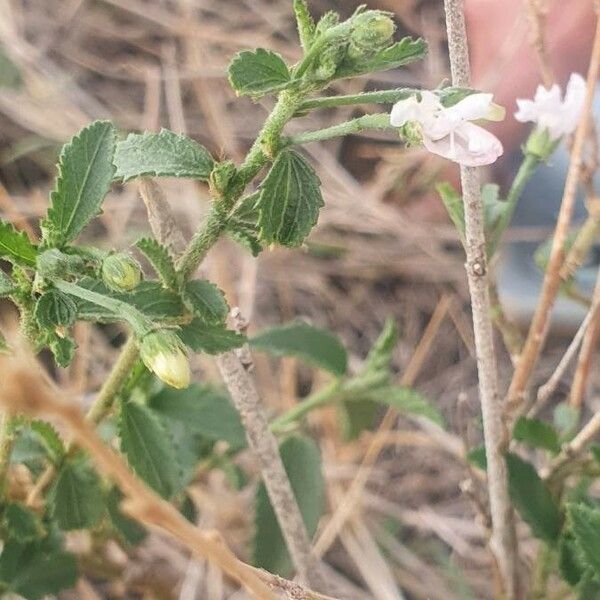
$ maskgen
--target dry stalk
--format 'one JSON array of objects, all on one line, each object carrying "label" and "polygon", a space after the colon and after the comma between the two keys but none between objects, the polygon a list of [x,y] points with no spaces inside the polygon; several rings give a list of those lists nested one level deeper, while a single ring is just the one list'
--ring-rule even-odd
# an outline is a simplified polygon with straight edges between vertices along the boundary
[{"label": "dry stalk", "polygon": [[564,247],[573,212],[581,167],[583,162],[582,155],[591,119],[591,110],[595,88],[600,68],[600,20],[598,20],[587,81],[587,89],[583,113],[576,132],[561,206],[553,238],[549,262],[544,279],[542,291],[522,353],[514,373],[509,390],[508,397],[511,404],[517,405],[521,403],[532,372],[534,368],[546,337],[551,311],[561,283],[560,270],[564,260]]},{"label": "dry stalk", "polygon": [[528,8],[532,31],[532,45],[535,50],[543,83],[546,88],[550,88],[554,82],[554,78],[552,72],[545,42],[546,6],[546,0],[528,0]]},{"label": "dry stalk", "polygon": [[[481,197],[479,171],[475,168],[461,166],[461,182],[465,212],[465,248],[467,257],[466,268],[471,299],[478,371],[480,397],[482,412],[487,462],[488,486],[492,526],[490,546],[497,562],[504,594],[509,600],[519,597],[517,577],[517,549],[513,510],[509,498],[505,457],[507,438],[497,384],[497,367],[494,345],[484,227],[483,207]],[[462,0],[444,0],[452,81],[454,85],[465,87],[470,86],[470,71],[465,23]]]},{"label": "dry stalk", "polygon": [[[312,552],[311,542],[292,488],[279,453],[277,440],[270,430],[266,415],[252,377],[237,353],[231,350],[216,357],[218,368],[234,404],[240,414],[250,448],[258,460],[262,477],[288,549],[300,580],[321,591],[327,591],[327,584],[317,555]],[[170,207],[156,182],[144,178],[141,190],[143,196],[146,190],[145,201],[152,230],[157,240],[164,244],[170,244],[172,248],[179,246],[178,240],[182,235],[174,220]]]}]

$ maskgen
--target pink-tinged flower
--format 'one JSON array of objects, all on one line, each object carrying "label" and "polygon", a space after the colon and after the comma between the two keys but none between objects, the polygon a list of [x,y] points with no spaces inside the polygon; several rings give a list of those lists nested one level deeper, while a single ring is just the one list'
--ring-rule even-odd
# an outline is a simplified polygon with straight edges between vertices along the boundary
[{"label": "pink-tinged flower", "polygon": [[437,95],[429,91],[422,91],[419,98],[415,96],[399,101],[393,106],[389,120],[393,126],[401,127],[408,123],[417,123],[424,146],[429,151],[465,166],[480,166],[493,164],[503,152],[503,147],[497,137],[473,122],[480,120],[502,120],[504,116],[504,109],[492,103],[493,95],[484,93],[472,94],[450,107],[444,107]]},{"label": "pink-tinged flower", "polygon": [[572,134],[575,130],[581,117],[585,100],[586,88],[586,81],[581,75],[574,73],[570,78],[566,88],[566,92],[563,100],[561,88],[555,83],[549,90],[540,84],[537,89],[533,100],[523,99],[517,99],[518,110],[515,114],[515,119],[521,122],[534,122],[540,130],[547,130],[551,140],[555,141],[566,135]]}]

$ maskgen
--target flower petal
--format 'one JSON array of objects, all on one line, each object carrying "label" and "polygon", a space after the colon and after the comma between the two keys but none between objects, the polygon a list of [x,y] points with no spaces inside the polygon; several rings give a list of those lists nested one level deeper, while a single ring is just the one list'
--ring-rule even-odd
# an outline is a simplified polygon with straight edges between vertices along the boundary
[{"label": "flower petal", "polygon": [[393,105],[390,116],[390,122],[393,127],[401,127],[410,121],[414,121],[418,120],[419,112],[419,102],[415,96],[410,97],[399,101]]},{"label": "flower petal", "polygon": [[472,121],[480,119],[485,119],[490,112],[493,98],[493,94],[489,93],[475,93],[467,96],[462,100],[445,110],[453,117],[456,116],[459,121]]}]

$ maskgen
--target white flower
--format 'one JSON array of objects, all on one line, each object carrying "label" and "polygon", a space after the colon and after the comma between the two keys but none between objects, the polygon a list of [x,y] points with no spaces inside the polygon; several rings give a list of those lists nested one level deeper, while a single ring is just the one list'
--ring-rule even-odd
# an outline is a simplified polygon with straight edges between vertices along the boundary
[{"label": "white flower", "polygon": [[565,135],[569,135],[574,132],[580,119],[585,99],[586,89],[586,80],[580,75],[575,73],[570,76],[563,101],[560,87],[555,83],[549,90],[540,85],[537,89],[533,100],[517,99],[518,110],[515,114],[515,119],[521,122],[534,122],[539,129],[548,131],[550,138],[554,141]]},{"label": "white flower", "polygon": [[503,109],[492,103],[493,94],[478,93],[472,94],[450,107],[444,107],[437,95],[429,91],[422,91],[419,98],[412,96],[393,105],[389,121],[393,126],[400,127],[410,122],[419,124],[424,146],[430,151],[465,166],[479,166],[491,164],[503,153],[502,143],[494,135],[472,122],[480,119],[493,120],[501,120],[504,116]]}]

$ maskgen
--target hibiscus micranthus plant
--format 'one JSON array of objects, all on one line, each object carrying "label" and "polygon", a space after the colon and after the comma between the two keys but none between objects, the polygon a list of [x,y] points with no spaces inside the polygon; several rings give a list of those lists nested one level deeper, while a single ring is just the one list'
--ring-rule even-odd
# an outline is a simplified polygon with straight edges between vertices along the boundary
[{"label": "hibiscus micranthus plant", "polygon": [[[241,103],[260,100],[272,108],[240,163],[217,156],[191,138],[171,131],[122,133],[110,121],[96,121],[79,132],[61,149],[55,186],[34,240],[9,222],[0,219],[0,297],[15,304],[29,351],[13,350],[0,335],[0,348],[15,358],[2,358],[0,441],[0,594],[37,600],[73,586],[79,577],[109,578],[114,569],[102,569],[102,552],[77,560],[65,540],[72,531],[85,530],[94,552],[109,541],[128,550],[143,540],[148,528],[168,533],[195,554],[207,558],[259,599],[271,600],[289,592],[298,598],[318,598],[304,586],[330,594],[326,573],[310,546],[324,508],[324,487],[317,444],[305,416],[326,405],[338,411],[346,440],[372,428],[380,405],[428,419],[443,428],[445,423],[436,407],[416,391],[396,384],[390,363],[398,335],[394,322],[388,322],[361,365],[351,372],[346,349],[333,333],[303,322],[286,323],[249,336],[238,318],[234,327],[225,294],[197,271],[214,244],[225,235],[254,257],[272,246],[299,248],[307,241],[325,204],[318,175],[301,147],[370,129],[388,131],[391,144],[400,138],[467,168],[494,164],[504,149],[484,123],[504,118],[504,109],[494,104],[492,94],[462,87],[384,89],[343,96],[334,94],[336,81],[403,67],[424,57],[427,47],[422,39],[397,39],[392,13],[360,7],[347,20],[330,11],[315,22],[305,0],[293,0],[301,50],[293,64],[269,49],[242,50],[230,62],[227,79]],[[522,165],[505,200],[500,200],[497,185],[483,187],[486,227],[469,274],[485,277],[485,247],[492,258],[528,178],[579,121],[583,103],[583,80],[574,74],[563,99],[559,88],[538,89],[534,101],[520,100],[516,119],[535,123]],[[570,510],[567,530],[561,487],[549,489],[528,461],[506,454],[513,503],[542,544],[564,542],[565,553],[585,531],[586,519],[596,527],[584,546],[566,556],[581,581],[598,576],[581,557],[590,547],[597,568],[600,516]],[[203,485],[198,473],[222,468],[233,487],[255,486],[254,518],[251,567],[238,558],[219,538],[196,527],[189,485]],[[63,400],[70,395],[49,376],[70,365],[78,352],[73,328],[82,321],[119,332],[126,341],[90,406]],[[327,373],[331,381],[279,415],[266,415],[251,374],[250,349],[276,357],[291,355]],[[137,184],[148,208],[148,233],[131,248],[108,248],[85,230],[100,213],[111,187]],[[173,238],[177,224],[153,187],[161,177],[187,178],[204,187],[211,200],[208,212],[182,252]],[[341,106],[379,105],[387,107],[319,130],[290,134],[285,127],[313,111]],[[560,452],[561,437],[550,425],[524,420],[515,429],[515,440],[555,453]],[[200,382],[192,359],[196,354],[213,355],[227,391]],[[464,208],[458,193],[442,185],[444,200],[461,238],[465,237]],[[237,456],[248,447],[260,467],[261,480],[243,471]],[[475,450],[469,458],[484,470],[487,458]],[[31,357],[42,352],[50,374]],[[63,424],[59,434],[48,421],[54,418]],[[302,586],[280,579],[297,576]],[[469,207],[481,208],[478,197]]]}]

